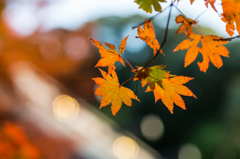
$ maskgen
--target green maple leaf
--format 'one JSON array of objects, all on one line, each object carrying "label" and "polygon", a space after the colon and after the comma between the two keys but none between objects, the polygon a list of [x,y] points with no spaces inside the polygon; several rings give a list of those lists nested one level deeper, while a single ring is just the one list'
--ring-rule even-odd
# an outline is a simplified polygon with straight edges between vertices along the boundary
[{"label": "green maple leaf", "polygon": [[152,4],[155,10],[156,11],[162,12],[160,11],[162,11],[161,4],[160,6],[159,2],[167,2],[164,0],[137,0],[133,1],[140,5],[139,8],[140,8],[147,12],[152,13]]},{"label": "green maple leaf", "polygon": [[139,67],[133,71],[136,73],[134,80],[141,80],[142,86],[143,87],[148,83],[150,87],[154,89],[155,85],[156,82],[157,84],[161,85],[161,82],[164,77],[167,73],[168,72],[164,70],[162,70],[166,67],[162,65],[156,65],[158,66],[153,66],[149,68],[146,68],[142,69],[142,67]]}]

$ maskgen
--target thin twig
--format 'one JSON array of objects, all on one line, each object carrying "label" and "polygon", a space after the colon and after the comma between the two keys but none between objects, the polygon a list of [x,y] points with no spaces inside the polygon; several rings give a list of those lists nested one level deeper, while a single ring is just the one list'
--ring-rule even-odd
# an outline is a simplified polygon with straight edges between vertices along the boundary
[{"label": "thin twig", "polygon": [[133,72],[134,70],[134,68],[132,66],[126,59],[121,56],[120,56],[131,68]]},{"label": "thin twig", "polygon": [[183,17],[184,16],[185,19],[187,19],[187,18],[176,5],[173,5],[180,13]]},{"label": "thin twig", "polygon": [[132,77],[127,80],[120,85],[121,87],[123,85],[134,78],[136,78],[134,77],[136,76]]},{"label": "thin twig", "polygon": [[160,46],[160,48],[157,52],[155,56],[141,69],[143,69],[150,65],[156,58],[159,54],[163,47],[166,42],[167,38],[169,24],[170,20],[171,14],[173,3],[173,1],[170,6],[170,9],[168,17],[167,24],[165,32],[164,38]]},{"label": "thin twig", "polygon": [[[169,6],[168,6],[162,10],[162,11],[151,17],[147,19],[147,23],[148,22],[154,19],[159,15],[161,14],[159,13],[161,13],[167,9],[167,8],[171,6],[170,4]],[[132,29],[134,29],[138,27],[139,26],[143,25],[145,21],[142,22],[132,27]]]},{"label": "thin twig", "polygon": [[204,13],[209,10],[209,8],[205,10],[198,15],[195,19],[195,21]]}]

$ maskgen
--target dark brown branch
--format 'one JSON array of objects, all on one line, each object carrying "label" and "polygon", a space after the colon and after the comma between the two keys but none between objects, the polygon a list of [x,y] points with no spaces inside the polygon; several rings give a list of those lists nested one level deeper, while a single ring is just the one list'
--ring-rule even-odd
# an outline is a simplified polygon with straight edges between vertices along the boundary
[{"label": "dark brown branch", "polygon": [[142,68],[144,68],[148,67],[156,58],[159,54],[163,47],[166,42],[167,38],[169,24],[170,20],[171,14],[173,3],[171,3],[170,8],[169,14],[168,17],[167,24],[165,32],[164,38],[160,46],[160,48],[157,52],[155,56]]}]

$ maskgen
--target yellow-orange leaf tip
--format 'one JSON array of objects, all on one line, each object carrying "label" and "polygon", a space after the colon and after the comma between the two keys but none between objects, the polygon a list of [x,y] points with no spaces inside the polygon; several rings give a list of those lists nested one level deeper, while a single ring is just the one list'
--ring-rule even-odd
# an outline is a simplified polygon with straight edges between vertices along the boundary
[{"label": "yellow-orange leaf tip", "polygon": [[111,74],[112,75],[108,74],[107,73],[100,69],[99,69],[103,77],[103,78],[98,77],[93,79],[96,83],[96,84],[100,86],[100,87],[97,88],[95,94],[101,96],[102,96],[100,108],[101,108],[111,103],[111,110],[113,115],[117,115],[116,114],[120,109],[122,105],[122,102],[128,106],[132,106],[132,100],[130,99],[134,99],[140,101],[133,91],[128,88],[124,87],[119,84],[118,77],[115,71],[113,70]]}]

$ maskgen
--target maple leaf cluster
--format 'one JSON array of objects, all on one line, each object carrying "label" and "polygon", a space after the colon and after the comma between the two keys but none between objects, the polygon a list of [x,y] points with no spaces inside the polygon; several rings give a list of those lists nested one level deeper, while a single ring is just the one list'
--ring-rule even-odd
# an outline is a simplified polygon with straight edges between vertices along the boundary
[{"label": "maple leaf cluster", "polygon": [[[111,103],[112,114],[115,115],[120,109],[123,103],[128,106],[132,106],[132,99],[140,101],[133,91],[122,85],[131,80],[135,81],[140,80],[143,88],[147,85],[146,92],[153,92],[156,102],[161,99],[162,103],[168,108],[171,113],[173,113],[174,103],[183,109],[186,109],[184,101],[180,95],[196,97],[184,84],[193,79],[194,78],[188,77],[171,75],[169,71],[164,70],[165,66],[159,65],[148,67],[160,53],[163,54],[162,48],[167,39],[168,26],[171,13],[171,8],[170,10],[165,35],[163,41],[160,45],[156,37],[151,20],[145,20],[142,28],[138,26],[136,38],[140,38],[141,40],[145,41],[148,46],[153,49],[153,58],[143,67],[137,67],[134,69],[128,61],[121,56],[125,49],[128,36],[123,39],[119,47],[119,54],[116,50],[115,45],[104,42],[108,48],[106,48],[97,40],[90,38],[95,46],[98,47],[101,57],[95,67],[104,67],[108,66],[108,73],[107,73],[100,69],[103,78],[98,77],[93,79],[100,87],[96,90],[95,94],[103,96],[100,107],[101,108]],[[231,56],[229,52],[223,44],[227,44],[228,41],[234,39],[233,35],[235,30],[240,34],[240,1],[234,0],[222,0],[223,13],[221,14],[221,18],[226,24],[226,31],[232,38],[225,39],[215,35],[203,35],[197,25],[198,21],[188,18],[175,6],[181,14],[177,16],[175,20],[177,24],[181,24],[176,33],[177,34],[184,32],[186,35],[186,39],[181,42],[173,51],[174,52],[180,50],[187,50],[184,61],[184,67],[186,67],[194,61],[199,53],[202,55],[202,62],[197,62],[200,71],[206,72],[209,66],[210,61],[215,67],[220,68],[223,64],[221,56],[227,57]],[[115,63],[118,62],[125,66],[124,60],[131,67],[132,71],[135,75],[120,85],[117,75],[115,71]],[[162,11],[159,2],[165,2],[165,0],[135,0],[135,2],[141,6],[138,7],[147,12],[152,12],[152,5],[155,10],[160,12]],[[204,0],[207,8],[209,3],[215,12],[218,12],[215,7],[215,0]],[[196,27],[198,34],[193,32],[192,27]],[[169,8],[175,5],[173,0]],[[190,0],[191,5],[195,0]],[[178,4],[181,0],[177,0]]]},{"label": "maple leaf cluster", "polygon": [[[206,72],[209,66],[209,62],[211,61],[214,66],[218,68],[222,67],[223,63],[221,57],[219,56],[229,57],[230,55],[229,50],[221,44],[226,44],[228,41],[221,37],[220,37],[213,35],[207,35],[203,36],[200,31],[198,27],[196,26],[197,22],[197,21],[190,19],[183,15],[178,15],[175,20],[177,24],[182,22],[182,24],[176,33],[176,34],[180,33],[184,31],[187,36],[187,39],[181,42],[173,51],[183,50],[188,49],[184,61],[184,67],[186,67],[192,63],[196,58],[199,52],[201,53],[203,60],[202,62],[197,62],[197,63],[199,67],[200,71]],[[232,36],[235,29],[233,21],[234,21],[234,18],[231,18],[233,11],[239,13],[235,15],[239,15],[240,14],[240,10],[236,11],[233,7],[227,6],[227,4],[231,5],[235,4],[236,6],[240,4],[239,2],[237,3],[230,0],[227,3],[223,1],[223,5],[222,3],[223,8],[227,8],[232,10],[225,11],[227,10],[225,9],[224,11],[222,20],[226,22],[228,21],[226,28],[229,35]],[[216,8],[214,6],[215,0],[205,0],[205,4],[208,8],[208,2],[212,7],[216,12],[217,12]],[[196,27],[198,29],[199,33],[199,34],[192,33],[192,26]],[[198,46],[201,40],[201,43],[202,47],[198,47]],[[238,28],[237,18],[236,22],[237,28]],[[194,1],[195,0],[191,0],[191,5]],[[229,17],[227,21],[225,17]],[[230,15],[226,16],[226,14],[227,13]],[[240,17],[240,15],[238,19],[239,21]],[[231,26],[229,26],[230,24],[231,22]],[[240,25],[239,28],[240,30]]]},{"label": "maple leaf cluster", "polygon": [[[99,69],[103,77],[103,78],[98,77],[93,79],[99,87],[96,90],[95,94],[101,96],[102,96],[100,108],[110,104],[111,102],[111,111],[114,116],[120,109],[123,103],[128,106],[132,106],[132,99],[140,101],[131,89],[125,87],[120,84],[118,80],[118,77],[115,71],[116,68],[114,64],[119,61],[124,67],[125,65],[123,59],[129,64],[121,55],[125,49],[128,36],[123,39],[119,48],[119,53],[115,50],[116,48],[113,44],[105,43],[105,44],[109,49],[105,48],[100,42],[94,39],[90,38],[95,46],[98,47],[100,53],[102,58],[98,62],[94,67],[104,67],[108,66],[108,73],[100,69]],[[172,75],[167,71],[162,69],[166,66],[158,65],[157,66],[147,67],[138,67],[135,69],[131,68],[135,75],[132,79],[135,81],[140,80],[142,84],[142,88],[148,84],[146,92],[153,91],[155,98],[156,103],[160,98],[164,105],[168,108],[171,113],[173,113],[173,103],[182,108],[182,109],[186,109],[185,104],[183,100],[180,95],[191,96],[196,97],[184,84],[193,79],[192,77],[176,76]],[[153,49],[154,57],[159,49],[162,54],[159,43],[155,36],[154,29],[151,21],[145,21],[142,29],[139,25],[137,33],[140,35],[135,37],[141,39],[147,43],[149,47]]]}]

